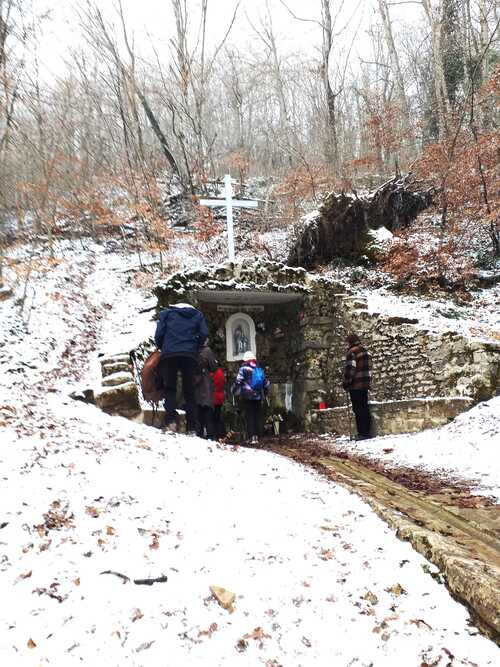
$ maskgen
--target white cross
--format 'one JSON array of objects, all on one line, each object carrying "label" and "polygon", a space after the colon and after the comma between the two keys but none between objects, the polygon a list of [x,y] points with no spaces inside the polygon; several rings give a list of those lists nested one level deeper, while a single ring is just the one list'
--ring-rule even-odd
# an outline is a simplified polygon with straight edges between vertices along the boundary
[{"label": "white cross", "polygon": [[228,173],[224,178],[224,199],[200,199],[200,205],[212,207],[226,207],[227,226],[228,248],[229,261],[234,261],[235,257],[234,236],[233,211],[233,207],[246,208],[257,208],[258,202],[254,200],[236,200],[232,199],[233,191],[232,193],[231,177]]}]

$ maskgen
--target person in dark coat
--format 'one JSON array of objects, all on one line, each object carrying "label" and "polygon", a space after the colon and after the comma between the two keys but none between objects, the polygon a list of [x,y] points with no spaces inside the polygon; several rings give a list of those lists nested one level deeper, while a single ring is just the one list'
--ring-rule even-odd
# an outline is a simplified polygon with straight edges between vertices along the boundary
[{"label": "person in dark coat", "polygon": [[176,400],[177,376],[180,371],[182,381],[182,389],[186,410],[186,423],[188,433],[195,433],[197,420],[196,413],[195,386],[195,377],[197,369],[197,360],[199,351],[208,336],[208,328],[203,314],[189,304],[181,303],[170,306],[161,312],[158,321],[155,334],[155,344],[161,351],[161,358],[159,368],[165,392],[165,423],[168,430],[176,431]]},{"label": "person in dark coat", "polygon": [[218,369],[218,361],[206,340],[198,355],[198,369],[196,379],[196,399],[198,420],[197,435],[203,438],[213,439],[215,434],[214,407],[214,386],[212,374]]},{"label": "person in dark coat", "polygon": [[[248,350],[243,356],[243,360],[232,388],[233,393],[240,396],[242,403],[245,416],[247,436],[251,443],[255,445],[258,444],[262,420],[262,403],[264,398],[268,391],[270,384],[269,380],[265,376],[264,372],[257,364],[255,354]],[[258,378],[258,384],[256,384],[256,378]]]},{"label": "person in dark coat", "polygon": [[357,334],[348,334],[346,341],[348,346],[345,361],[343,387],[349,394],[356,421],[358,434],[355,440],[361,440],[371,438],[371,416],[368,401],[368,392],[371,384],[370,361],[369,355],[366,349],[361,343]]}]

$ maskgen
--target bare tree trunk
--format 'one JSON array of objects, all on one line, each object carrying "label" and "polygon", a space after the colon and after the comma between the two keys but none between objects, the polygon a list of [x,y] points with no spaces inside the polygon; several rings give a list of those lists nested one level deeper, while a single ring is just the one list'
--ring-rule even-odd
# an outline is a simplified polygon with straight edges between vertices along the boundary
[{"label": "bare tree trunk", "polygon": [[436,100],[439,132],[439,139],[443,139],[447,134],[447,119],[449,112],[448,96],[444,72],[441,40],[442,30],[444,5],[443,0],[438,0],[436,7],[432,7],[431,0],[421,0],[428,19],[431,31],[432,56],[434,80],[434,88]]},{"label": "bare tree trunk", "polygon": [[283,147],[287,157],[288,165],[292,165],[293,161],[292,135],[291,122],[286,98],[285,89],[281,68],[280,58],[278,52],[276,38],[274,32],[272,18],[268,0],[266,0],[267,18],[267,22],[261,24],[262,32],[256,32],[268,49],[271,57],[275,90],[278,101],[280,120],[280,127],[283,133]]},{"label": "bare tree trunk", "polygon": [[409,106],[406,94],[404,82],[398,51],[395,44],[389,10],[387,0],[378,0],[379,9],[382,21],[390,59],[392,72],[394,77],[396,88],[397,97],[403,113],[406,127],[408,128],[411,126]]},{"label": "bare tree trunk", "polygon": [[[133,73],[126,67],[121,59],[116,45],[109,33],[99,9],[94,4],[90,9],[86,17],[87,21],[85,28],[91,44],[101,53],[103,46],[121,72],[123,77],[131,86],[138,98],[151,125],[153,131],[160,144],[165,159],[179,180],[179,185],[184,188],[184,182],[175,158],[170,148],[166,137],[145,95],[138,86]],[[134,61],[134,55],[128,40],[124,16],[120,6],[120,18],[127,49],[132,62]]]},{"label": "bare tree trunk", "polygon": [[337,131],[336,104],[336,96],[331,86],[329,74],[329,65],[330,55],[333,44],[333,39],[332,35],[333,29],[330,7],[330,0],[322,0],[323,34],[322,72],[326,98],[327,108],[327,153],[335,169],[337,169],[340,161]]}]

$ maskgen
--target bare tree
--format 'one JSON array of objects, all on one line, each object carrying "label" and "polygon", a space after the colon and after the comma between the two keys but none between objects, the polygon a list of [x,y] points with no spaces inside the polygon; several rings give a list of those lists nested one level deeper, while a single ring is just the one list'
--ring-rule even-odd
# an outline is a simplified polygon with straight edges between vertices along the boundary
[{"label": "bare tree", "polygon": [[397,99],[401,106],[405,119],[406,127],[409,128],[411,123],[409,105],[406,93],[403,73],[400,61],[399,53],[394,39],[393,28],[390,16],[388,3],[387,0],[378,0],[378,6],[383,26],[390,58],[392,73],[395,81],[396,93]]},{"label": "bare tree", "polygon": [[431,33],[432,55],[433,70],[434,90],[436,100],[438,123],[438,135],[440,139],[446,136],[448,127],[447,120],[450,110],[443,63],[442,40],[445,4],[443,0],[437,0],[433,5],[432,0],[421,0],[429,23]]},{"label": "bare tree", "polygon": [[180,182],[182,182],[182,175],[167,139],[149,102],[145,93],[139,86],[134,72],[135,62],[135,56],[128,37],[122,6],[119,2],[119,13],[121,25],[128,54],[130,60],[128,66],[120,55],[117,43],[113,37],[98,7],[89,3],[88,9],[84,16],[83,27],[89,44],[98,52],[107,55],[123,78],[127,85],[131,87],[138,98],[150,123],[154,133],[160,145],[167,163],[175,174],[179,177]]}]

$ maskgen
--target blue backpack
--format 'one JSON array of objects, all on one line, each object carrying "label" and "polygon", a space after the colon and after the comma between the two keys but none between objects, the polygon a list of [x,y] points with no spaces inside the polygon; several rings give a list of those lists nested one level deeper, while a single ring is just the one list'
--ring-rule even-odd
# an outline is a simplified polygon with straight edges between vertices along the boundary
[{"label": "blue backpack", "polygon": [[259,367],[252,368],[252,374],[249,383],[249,385],[253,391],[258,392],[262,391],[264,389],[265,379],[265,375],[263,369]]}]

